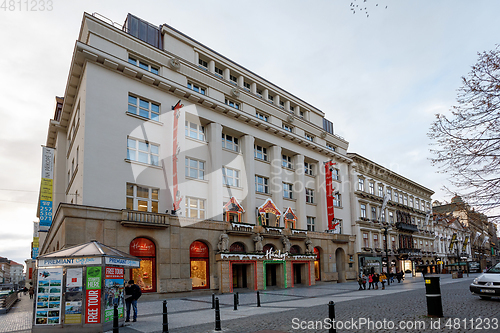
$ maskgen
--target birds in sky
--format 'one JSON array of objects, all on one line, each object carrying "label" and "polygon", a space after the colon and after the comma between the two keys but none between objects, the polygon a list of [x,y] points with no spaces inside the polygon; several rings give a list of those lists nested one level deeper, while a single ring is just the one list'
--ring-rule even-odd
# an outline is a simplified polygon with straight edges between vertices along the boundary
[{"label": "birds in sky", "polygon": [[[362,4],[360,8],[360,5],[356,3],[359,0],[353,0],[350,4],[351,10],[353,14],[356,14],[356,12],[365,14],[368,19],[369,16],[368,7],[368,3],[363,6]],[[363,3],[367,3],[369,1],[367,0],[363,0]],[[376,2],[375,7],[377,7],[380,5],[377,3]],[[385,6],[385,9],[389,8],[387,7],[389,6]],[[377,0],[380,1],[384,1],[382,0]]]}]

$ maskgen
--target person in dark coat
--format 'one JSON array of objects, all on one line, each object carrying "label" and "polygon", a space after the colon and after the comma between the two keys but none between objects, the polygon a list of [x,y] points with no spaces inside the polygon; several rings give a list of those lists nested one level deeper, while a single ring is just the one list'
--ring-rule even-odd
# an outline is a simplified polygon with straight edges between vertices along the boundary
[{"label": "person in dark coat", "polygon": [[134,280],[129,280],[129,281],[125,288],[126,315],[126,322],[130,322],[130,309],[132,305],[133,311],[133,322],[137,322],[137,300],[141,297],[142,293],[141,289],[138,285],[134,283]]}]

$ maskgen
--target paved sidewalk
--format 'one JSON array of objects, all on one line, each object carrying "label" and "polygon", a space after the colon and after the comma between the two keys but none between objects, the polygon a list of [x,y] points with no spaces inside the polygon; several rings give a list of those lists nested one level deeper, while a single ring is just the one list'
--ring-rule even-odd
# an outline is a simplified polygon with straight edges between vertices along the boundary
[{"label": "paved sidewalk", "polygon": [[20,295],[19,293],[18,300],[9,311],[8,313],[0,315],[0,333],[7,332],[17,332],[22,333],[27,332],[31,332],[32,324],[33,300],[30,300],[29,295]]}]

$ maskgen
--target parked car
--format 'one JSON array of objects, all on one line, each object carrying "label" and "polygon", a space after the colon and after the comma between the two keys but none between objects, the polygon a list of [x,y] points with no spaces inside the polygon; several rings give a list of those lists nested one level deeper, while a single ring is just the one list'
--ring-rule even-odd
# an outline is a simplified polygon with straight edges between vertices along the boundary
[{"label": "parked car", "polygon": [[489,299],[492,297],[500,297],[500,262],[494,266],[478,277],[474,279],[470,286],[470,290],[473,295],[477,295],[483,299]]}]

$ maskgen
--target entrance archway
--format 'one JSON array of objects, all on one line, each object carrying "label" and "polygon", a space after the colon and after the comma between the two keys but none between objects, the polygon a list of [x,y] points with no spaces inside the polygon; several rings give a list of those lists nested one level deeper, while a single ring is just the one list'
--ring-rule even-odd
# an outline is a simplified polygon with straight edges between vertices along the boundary
[{"label": "entrance archway", "polygon": [[316,281],[320,281],[321,279],[321,274],[320,253],[320,249],[317,247],[314,248],[314,253],[316,256],[314,263],[315,275],[315,279]]},{"label": "entrance archway", "polygon": [[342,248],[338,248],[335,253],[337,271],[338,275],[338,283],[346,282],[345,275],[345,252]]},{"label": "entrance archway", "polygon": [[192,283],[192,289],[209,289],[209,251],[208,246],[204,243],[200,241],[194,241],[190,247],[190,267]]},{"label": "entrance archway", "polygon": [[133,279],[136,284],[140,286],[143,292],[156,292],[157,289],[156,284],[156,247],[153,241],[147,238],[137,237],[130,244],[129,251],[131,255],[141,258],[140,268],[131,269],[131,279]]}]

